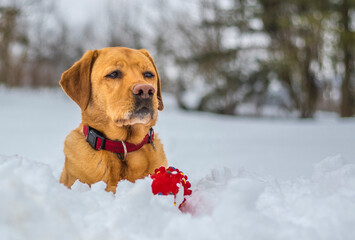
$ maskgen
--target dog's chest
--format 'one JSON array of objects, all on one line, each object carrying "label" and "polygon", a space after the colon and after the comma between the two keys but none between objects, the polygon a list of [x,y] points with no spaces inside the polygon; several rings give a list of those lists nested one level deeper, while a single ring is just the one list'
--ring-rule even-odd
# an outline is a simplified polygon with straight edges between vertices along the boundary
[{"label": "dog's chest", "polygon": [[149,155],[146,154],[143,148],[139,150],[128,154],[127,154],[126,158],[122,159],[115,153],[105,151],[106,158],[107,158],[106,162],[109,169],[110,178],[119,180],[126,179],[133,182],[138,179],[142,178],[148,175],[149,161],[150,163]]}]

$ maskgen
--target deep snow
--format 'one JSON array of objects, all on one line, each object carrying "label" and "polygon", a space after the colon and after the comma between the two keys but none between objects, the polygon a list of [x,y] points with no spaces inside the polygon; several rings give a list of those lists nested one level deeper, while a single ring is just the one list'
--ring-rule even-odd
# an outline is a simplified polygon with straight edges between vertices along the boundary
[{"label": "deep snow", "polygon": [[161,113],[156,130],[163,142],[170,164],[182,170],[189,176],[194,192],[188,200],[184,214],[174,207],[172,197],[155,196],[151,194],[149,177],[132,184],[126,181],[119,182],[117,195],[105,192],[105,183],[97,183],[90,189],[87,185],[77,182],[71,191],[59,184],[58,180],[64,161],[62,150],[64,138],[69,131],[77,126],[80,120],[79,108],[58,90],[11,90],[0,88],[0,239],[195,239],[355,239],[355,147],[355,121],[332,118],[309,121],[289,120],[260,120],[218,116],[210,114],[180,112],[172,99],[165,96],[166,109]]}]

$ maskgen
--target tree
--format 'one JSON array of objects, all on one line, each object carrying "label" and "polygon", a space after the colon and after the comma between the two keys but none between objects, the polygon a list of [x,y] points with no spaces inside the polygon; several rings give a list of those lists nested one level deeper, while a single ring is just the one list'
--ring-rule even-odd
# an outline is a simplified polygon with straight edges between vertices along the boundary
[{"label": "tree", "polygon": [[[172,50],[177,64],[181,70],[177,78],[177,89],[176,94],[179,105],[185,109],[193,109],[201,111],[209,111],[224,114],[237,114],[236,109],[240,103],[256,95],[260,94],[267,89],[268,81],[264,78],[260,78],[256,71],[258,68],[258,61],[257,52],[262,51],[259,46],[249,46],[244,44],[241,40],[244,34],[253,39],[257,31],[250,25],[256,6],[252,3],[244,1],[228,1],[230,7],[225,7],[218,2],[210,0],[202,0],[200,3],[200,18],[196,21],[186,18],[181,18],[176,27],[183,39],[181,47],[174,46]],[[184,100],[184,94],[193,88],[198,98],[197,104],[193,106]],[[225,39],[233,39],[233,41],[228,43]]]},{"label": "tree", "polygon": [[[6,84],[11,86],[18,85],[20,76],[18,67],[23,63],[26,58],[26,50],[28,46],[28,41],[27,37],[23,32],[19,23],[19,19],[21,14],[21,10],[13,5],[8,7],[0,7],[0,67],[0,83]],[[20,46],[25,48],[24,53],[19,55],[17,59],[16,58],[12,51],[12,47],[16,44],[19,44]],[[17,60],[16,71],[14,68]]]},{"label": "tree", "polygon": [[344,68],[344,73],[342,79],[341,91],[340,114],[343,117],[348,117],[352,116],[355,112],[355,69],[354,55],[355,49],[354,45],[355,41],[355,32],[351,30],[350,26],[351,24],[351,17],[350,15],[351,11],[354,11],[355,5],[355,0],[342,0],[338,8],[340,13],[339,24],[341,29],[339,43],[339,47],[343,57],[342,61]]},{"label": "tree", "polygon": [[293,107],[299,111],[302,118],[312,118],[317,108],[317,102],[320,95],[319,93],[321,88],[320,84],[322,79],[317,78],[317,71],[321,71],[322,65],[323,37],[325,29],[323,24],[326,14],[324,11],[325,7],[323,1],[308,1],[304,0],[300,1],[292,0],[259,0],[262,10],[260,15],[263,22],[265,32],[270,36],[271,42],[269,49],[273,56],[272,61],[269,61],[270,70],[276,74],[279,81],[288,89],[289,95],[293,103]]}]

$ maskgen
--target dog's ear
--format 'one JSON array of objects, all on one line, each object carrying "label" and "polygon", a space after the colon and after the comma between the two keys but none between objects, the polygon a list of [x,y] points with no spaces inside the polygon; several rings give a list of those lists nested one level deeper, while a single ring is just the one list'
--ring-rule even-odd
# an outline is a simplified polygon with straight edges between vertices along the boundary
[{"label": "dog's ear", "polygon": [[98,54],[96,50],[93,51],[89,50],[82,56],[82,58],[78,61],[70,68],[62,74],[60,82],[59,82],[62,88],[68,96],[78,104],[82,111],[86,109],[88,105],[91,93],[91,82],[90,78],[92,66],[94,61]]},{"label": "dog's ear", "polygon": [[157,70],[155,63],[152,57],[149,52],[145,49],[140,49],[139,51],[145,55],[150,60],[153,65],[157,75],[157,79],[158,83],[157,82],[158,87],[157,92],[158,104],[159,102],[158,110],[163,110],[164,108],[161,92],[161,83],[158,71]]}]

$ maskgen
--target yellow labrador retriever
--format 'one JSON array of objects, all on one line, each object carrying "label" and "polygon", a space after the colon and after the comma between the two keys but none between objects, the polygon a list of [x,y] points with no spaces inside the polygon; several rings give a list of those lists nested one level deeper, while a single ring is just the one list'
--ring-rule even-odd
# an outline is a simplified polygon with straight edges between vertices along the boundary
[{"label": "yellow labrador retriever", "polygon": [[113,47],[99,50],[87,51],[80,60],[76,62],[73,66],[62,74],[60,85],[69,97],[77,103],[81,109],[82,121],[79,127],[69,133],[64,144],[65,164],[59,181],[70,188],[76,180],[90,185],[99,181],[104,181],[107,185],[106,190],[115,193],[117,184],[121,179],[126,179],[132,182],[153,173],[155,169],[161,166],[167,166],[167,161],[161,142],[152,129],[157,120],[158,110],[163,110],[160,79],[154,61],[146,49],[138,50],[120,47]]}]

